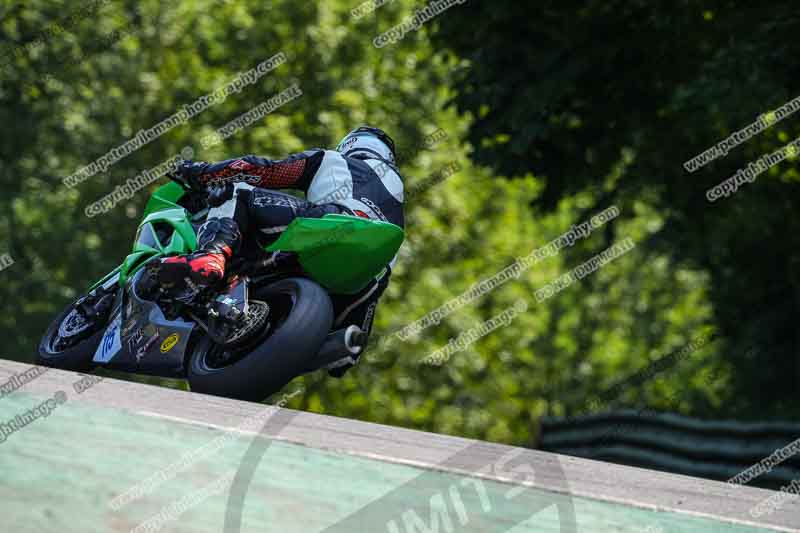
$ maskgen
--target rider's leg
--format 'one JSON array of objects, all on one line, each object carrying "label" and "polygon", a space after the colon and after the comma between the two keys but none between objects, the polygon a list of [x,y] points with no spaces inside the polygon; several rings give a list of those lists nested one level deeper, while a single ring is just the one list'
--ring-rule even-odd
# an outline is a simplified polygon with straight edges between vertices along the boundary
[{"label": "rider's leg", "polygon": [[207,221],[198,231],[198,251],[187,256],[181,256],[165,259],[161,271],[162,283],[181,283],[184,277],[190,277],[193,282],[206,286],[212,285],[224,277],[226,261],[237,253],[242,243],[243,233],[258,232],[261,242],[269,242],[276,239],[296,217],[318,218],[330,213],[350,213],[345,208],[331,204],[317,205],[287,194],[264,189],[258,189],[243,183],[233,186],[232,197],[210,210]]},{"label": "rider's leg", "polygon": [[328,214],[335,214],[350,213],[346,208],[332,204],[325,204],[317,205],[291,195],[270,190],[262,189],[255,189],[251,191],[247,204],[249,220],[252,230],[258,232],[261,241],[267,243],[276,240],[280,235],[295,218],[320,218]]},{"label": "rider's leg", "polygon": [[172,257],[163,260],[159,274],[160,280],[164,285],[184,283],[184,279],[188,278],[195,283],[204,286],[210,286],[224,278],[226,261],[239,251],[242,243],[242,228],[247,228],[247,204],[249,193],[254,187],[241,183],[234,186],[231,197],[210,210],[206,221],[198,230],[198,247],[196,252],[188,255]]}]

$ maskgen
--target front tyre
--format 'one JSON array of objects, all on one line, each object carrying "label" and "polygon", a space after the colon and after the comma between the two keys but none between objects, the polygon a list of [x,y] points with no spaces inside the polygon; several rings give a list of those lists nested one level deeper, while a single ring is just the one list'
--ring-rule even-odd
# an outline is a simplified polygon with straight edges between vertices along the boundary
[{"label": "front tyre", "polygon": [[49,367],[80,372],[87,372],[94,367],[93,358],[100,343],[104,332],[104,321],[93,322],[85,318],[83,314],[79,311],[76,302],[66,308],[51,324],[40,342],[36,359],[36,364]]},{"label": "front tyre", "polygon": [[269,310],[266,321],[254,343],[248,343],[239,348],[223,348],[204,336],[194,348],[188,366],[188,378],[192,391],[247,401],[260,401],[277,392],[292,380],[304,372],[318,353],[332,326],[333,320],[333,307],[328,293],[317,284],[305,278],[289,278],[253,291],[250,298],[252,306],[268,306]]}]

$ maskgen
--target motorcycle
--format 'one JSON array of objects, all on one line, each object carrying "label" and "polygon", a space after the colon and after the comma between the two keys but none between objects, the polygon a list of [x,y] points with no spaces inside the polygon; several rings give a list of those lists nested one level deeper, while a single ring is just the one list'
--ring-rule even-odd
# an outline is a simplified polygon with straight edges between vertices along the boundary
[{"label": "motorcycle", "polygon": [[69,306],[53,321],[39,344],[37,364],[85,373],[99,366],[125,372],[188,380],[191,391],[249,401],[260,401],[275,393],[299,375],[315,371],[349,355],[357,355],[365,348],[366,334],[355,325],[334,331],[331,294],[356,294],[381,274],[399,250],[405,231],[391,223],[344,215],[328,215],[318,219],[296,218],[275,242],[264,247],[251,242],[245,251],[229,261],[225,279],[213,288],[199,288],[187,278],[185,287],[166,287],[159,283],[158,271],[162,258],[190,253],[197,248],[197,231],[209,214],[207,195],[192,189],[179,175],[167,174],[171,181],[155,190],[149,199],[131,252],[117,268],[90,287],[85,294]]}]

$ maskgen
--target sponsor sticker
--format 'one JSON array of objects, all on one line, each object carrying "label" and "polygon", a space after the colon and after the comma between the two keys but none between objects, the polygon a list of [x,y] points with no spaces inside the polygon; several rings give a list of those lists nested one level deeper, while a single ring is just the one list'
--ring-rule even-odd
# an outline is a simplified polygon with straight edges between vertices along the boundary
[{"label": "sponsor sticker", "polygon": [[163,355],[173,349],[178,343],[180,339],[180,335],[176,333],[173,333],[165,339],[161,346],[160,350]]}]

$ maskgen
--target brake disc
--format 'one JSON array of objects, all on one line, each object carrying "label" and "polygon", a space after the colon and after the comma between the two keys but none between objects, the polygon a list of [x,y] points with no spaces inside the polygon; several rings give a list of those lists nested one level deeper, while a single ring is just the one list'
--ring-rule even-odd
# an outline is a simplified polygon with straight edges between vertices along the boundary
[{"label": "brake disc", "polygon": [[92,322],[86,319],[80,311],[75,307],[59,325],[58,336],[63,339],[68,339],[79,335],[87,330],[92,326]]},{"label": "brake disc", "polygon": [[232,333],[226,337],[226,345],[230,345],[241,344],[250,339],[254,333],[259,332],[267,325],[267,320],[269,316],[270,308],[266,302],[260,301],[250,301],[248,305],[248,310],[246,314],[236,326]]}]

